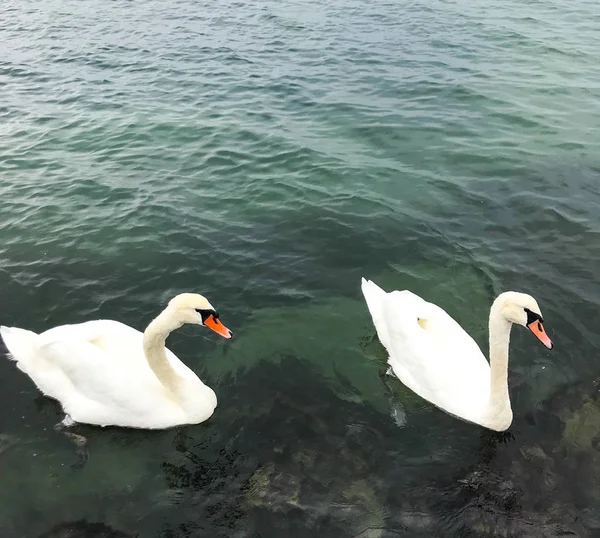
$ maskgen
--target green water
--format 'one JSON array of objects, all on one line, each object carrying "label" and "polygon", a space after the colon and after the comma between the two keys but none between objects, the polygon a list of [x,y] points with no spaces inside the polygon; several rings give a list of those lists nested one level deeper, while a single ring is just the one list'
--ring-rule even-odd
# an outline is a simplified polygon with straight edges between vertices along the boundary
[{"label": "green water", "polygon": [[[75,470],[73,445],[51,428],[63,416],[10,361],[0,360],[0,525],[2,537],[129,537],[326,538],[599,536],[600,404],[597,399],[600,287],[596,276],[600,254],[600,10],[593,0],[387,2],[383,0],[225,2],[92,0],[3,0],[0,13],[0,323],[36,330],[96,318],[115,318],[142,330],[176,292],[205,293],[236,336],[229,342],[194,326],[173,333],[168,346],[216,391],[220,405],[206,424],[157,432],[77,427],[89,440],[89,462]],[[446,309],[486,348],[488,308],[497,292],[514,288],[537,297],[556,348],[550,353],[523,330],[512,331],[510,385],[515,420],[508,434],[498,435],[445,415],[385,375],[386,359],[359,291],[363,275],[390,289],[409,288]]]}]

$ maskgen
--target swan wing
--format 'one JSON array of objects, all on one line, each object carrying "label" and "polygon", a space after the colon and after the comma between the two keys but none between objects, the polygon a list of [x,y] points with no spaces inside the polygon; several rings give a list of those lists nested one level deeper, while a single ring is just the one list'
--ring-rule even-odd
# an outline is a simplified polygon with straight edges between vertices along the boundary
[{"label": "swan wing", "polygon": [[60,370],[69,383],[56,397],[62,402],[66,410],[77,409],[77,414],[85,413],[89,414],[96,405],[97,412],[110,410],[121,413],[127,411],[140,413],[152,407],[157,399],[164,397],[165,391],[146,361],[143,352],[141,333],[118,322],[100,320],[83,324],[57,327],[39,335],[38,351],[44,363]]},{"label": "swan wing", "polygon": [[[115,320],[95,320],[78,324],[60,326],[49,330],[40,335],[40,347],[61,344],[80,343],[92,345],[95,352],[100,352],[107,363],[104,368],[119,368],[122,373],[139,374],[144,371],[152,373],[143,351],[143,333],[129,326]],[[85,364],[80,353],[58,353],[53,360],[59,363],[67,370],[74,372],[78,370],[85,374],[90,366]],[[165,348],[167,359],[178,375],[189,379],[197,379],[196,375],[169,349]]]},{"label": "swan wing", "polygon": [[[57,327],[40,335],[38,349],[45,362],[60,370],[69,383],[63,383],[54,395],[75,421],[99,424],[113,424],[148,427],[182,422],[182,410],[172,398],[171,394],[159,381],[150,367],[143,352],[143,334],[127,325],[111,320],[98,320],[75,325]],[[167,348],[167,358],[177,373],[183,377],[197,381],[198,377]]]}]

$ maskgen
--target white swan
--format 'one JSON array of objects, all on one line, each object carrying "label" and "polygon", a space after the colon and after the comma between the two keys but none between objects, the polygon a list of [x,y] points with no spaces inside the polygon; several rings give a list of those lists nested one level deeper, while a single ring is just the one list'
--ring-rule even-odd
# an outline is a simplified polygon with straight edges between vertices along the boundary
[{"label": "white swan", "polygon": [[552,342],[545,332],[539,306],[532,296],[516,292],[506,292],[499,295],[490,309],[489,323],[490,360],[489,364],[476,343],[451,316],[439,307],[406,290],[387,293],[374,283],[363,278],[361,287],[379,338],[389,355],[388,361],[394,374],[411,390],[451,415],[496,431],[505,431],[510,425],[513,418],[508,388],[508,356],[510,331],[513,323],[528,327],[547,348],[552,349]]},{"label": "white swan", "polygon": [[214,413],[217,403],[215,392],[205,384],[164,345],[169,333],[187,323],[207,326],[225,338],[231,338],[231,333],[219,320],[219,316],[206,298],[198,294],[184,293],[173,298],[163,312],[150,323],[144,333],[119,322],[110,320],[96,320],[73,325],[63,325],[38,334],[18,328],[0,327],[0,333],[12,359],[16,361],[19,369],[26,373],[43,393],[59,401],[66,414],[61,426],[70,426],[76,423],[149,429],[160,429],[186,424],[196,424],[206,420]]}]

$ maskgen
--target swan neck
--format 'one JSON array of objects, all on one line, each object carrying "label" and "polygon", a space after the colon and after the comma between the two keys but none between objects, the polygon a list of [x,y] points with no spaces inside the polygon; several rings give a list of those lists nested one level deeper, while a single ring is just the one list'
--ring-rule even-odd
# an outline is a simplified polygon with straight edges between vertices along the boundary
[{"label": "swan neck", "polygon": [[510,333],[512,325],[496,308],[492,307],[489,320],[489,332],[490,380],[491,384],[490,391],[490,405],[499,410],[508,407],[510,410],[510,402],[508,386],[508,362]]},{"label": "swan neck", "polygon": [[156,318],[149,324],[144,333],[143,342],[144,353],[149,365],[161,383],[168,389],[173,392],[177,392],[179,385],[179,377],[170,364],[167,358],[165,345],[167,338],[172,331],[181,327],[184,324],[178,320],[168,307]]}]

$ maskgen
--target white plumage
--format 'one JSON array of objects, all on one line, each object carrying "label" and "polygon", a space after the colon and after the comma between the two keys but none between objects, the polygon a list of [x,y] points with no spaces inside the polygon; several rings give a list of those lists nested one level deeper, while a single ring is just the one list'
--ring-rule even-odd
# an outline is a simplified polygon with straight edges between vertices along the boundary
[{"label": "white plumage", "polygon": [[541,324],[541,314],[535,299],[528,295],[515,292],[505,292],[496,299],[490,312],[490,365],[476,343],[453,318],[437,305],[428,302],[408,290],[387,293],[374,283],[362,278],[362,290],[379,338],[389,355],[388,361],[393,372],[406,386],[422,397],[450,414],[495,430],[505,430],[510,426],[512,419],[507,376],[509,336],[512,322],[530,327],[542,342],[551,348],[551,342],[542,329],[539,335],[529,324],[530,316]]},{"label": "white plumage", "polygon": [[0,334],[19,369],[28,375],[43,393],[59,401],[67,415],[67,423],[76,422],[105,426],[112,425],[127,427],[155,429],[205,421],[213,414],[217,401],[214,391],[205,384],[164,345],[169,332],[186,323],[206,325],[227,338],[232,335],[220,322],[212,306],[203,296],[194,294],[181,294],[171,300],[167,308],[150,324],[144,334],[120,322],[109,320],[97,320],[53,328],[40,334],[18,328],[0,327]]}]

